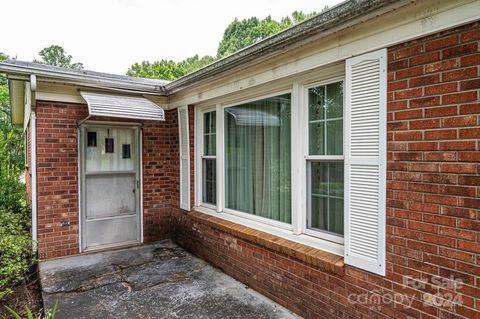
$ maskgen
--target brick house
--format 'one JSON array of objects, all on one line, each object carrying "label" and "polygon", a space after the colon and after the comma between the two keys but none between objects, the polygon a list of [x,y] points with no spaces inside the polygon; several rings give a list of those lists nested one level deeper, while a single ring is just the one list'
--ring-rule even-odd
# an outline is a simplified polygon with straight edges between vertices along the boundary
[{"label": "brick house", "polygon": [[424,1],[380,0],[351,0],[178,80],[171,82],[65,69],[17,61],[0,62],[0,71],[9,74],[13,122],[26,130],[27,191],[32,208],[33,233],[42,260],[144,243],[168,238],[242,282],[305,318],[480,318],[480,126],[479,81],[480,2],[470,0]]}]

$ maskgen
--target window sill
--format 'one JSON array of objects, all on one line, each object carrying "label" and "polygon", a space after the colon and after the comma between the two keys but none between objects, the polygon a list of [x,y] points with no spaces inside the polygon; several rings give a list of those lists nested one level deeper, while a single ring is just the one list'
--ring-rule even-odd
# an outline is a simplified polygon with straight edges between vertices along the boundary
[{"label": "window sill", "polygon": [[[284,236],[280,236],[268,233],[227,219],[228,214],[212,213],[205,211],[200,212],[201,208],[196,207],[195,210],[188,213],[189,217],[198,222],[213,227],[237,237],[264,247],[273,251],[284,254],[292,258],[303,262],[311,266],[323,271],[340,275],[344,275],[344,259],[342,256],[301,243],[284,238]],[[300,238],[302,236],[295,236]]]}]

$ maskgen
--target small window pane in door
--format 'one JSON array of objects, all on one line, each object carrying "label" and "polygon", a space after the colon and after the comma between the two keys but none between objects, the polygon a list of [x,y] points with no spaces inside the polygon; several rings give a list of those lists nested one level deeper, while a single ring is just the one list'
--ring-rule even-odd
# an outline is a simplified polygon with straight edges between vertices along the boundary
[{"label": "small window pane in door", "polygon": [[[135,170],[135,155],[137,151],[137,146],[135,142],[135,131],[131,129],[111,128],[107,129],[98,127],[100,128],[89,128],[89,132],[91,131],[96,133],[98,143],[98,147],[87,147],[85,150],[85,163],[86,173],[98,172],[133,171]],[[106,139],[113,139],[113,153],[106,153]],[[125,153],[123,152],[122,145],[130,145],[130,158],[124,158]]]},{"label": "small window pane in door", "polygon": [[123,159],[127,159],[131,158],[131,145],[129,144],[123,144],[122,147],[122,157]]},{"label": "small window pane in door", "polygon": [[105,153],[114,153],[114,139],[112,138],[105,138]]},{"label": "small window pane in door", "polygon": [[97,145],[97,136],[96,132],[88,132],[87,135],[87,146],[90,147],[96,147]]}]

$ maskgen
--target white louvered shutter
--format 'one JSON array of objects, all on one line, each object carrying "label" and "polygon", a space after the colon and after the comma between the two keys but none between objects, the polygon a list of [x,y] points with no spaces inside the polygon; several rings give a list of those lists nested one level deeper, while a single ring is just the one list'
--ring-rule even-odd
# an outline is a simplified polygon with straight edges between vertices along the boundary
[{"label": "white louvered shutter", "polygon": [[345,236],[345,263],[381,275],[385,275],[385,244],[386,228],[385,224],[386,180],[386,107],[387,53],[386,48],[378,51],[351,58],[346,61],[346,142],[345,165],[345,205],[346,209]]},{"label": "white louvered shutter", "polygon": [[179,138],[179,146],[180,168],[180,208],[186,210],[190,210],[190,161],[189,138],[189,131],[188,110],[188,106],[178,107]]}]

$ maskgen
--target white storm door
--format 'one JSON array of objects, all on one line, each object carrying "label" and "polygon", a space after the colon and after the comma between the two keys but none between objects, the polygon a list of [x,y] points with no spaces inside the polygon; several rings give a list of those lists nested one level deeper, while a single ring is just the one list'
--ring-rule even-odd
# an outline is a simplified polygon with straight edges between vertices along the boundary
[{"label": "white storm door", "polygon": [[138,127],[102,126],[84,125],[81,130],[82,134],[81,146],[82,153],[82,249],[85,250],[132,244],[140,241],[140,187],[139,164],[139,131]]}]

